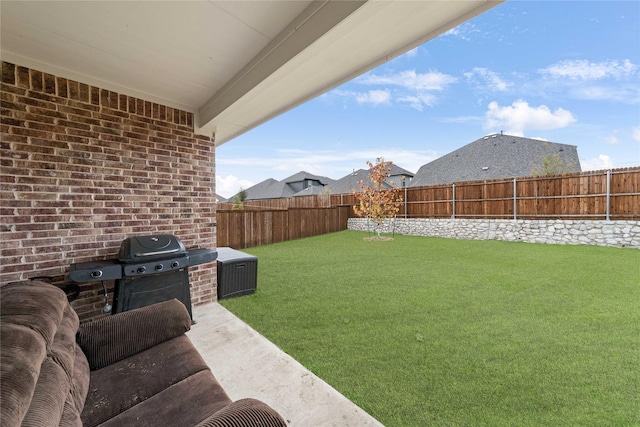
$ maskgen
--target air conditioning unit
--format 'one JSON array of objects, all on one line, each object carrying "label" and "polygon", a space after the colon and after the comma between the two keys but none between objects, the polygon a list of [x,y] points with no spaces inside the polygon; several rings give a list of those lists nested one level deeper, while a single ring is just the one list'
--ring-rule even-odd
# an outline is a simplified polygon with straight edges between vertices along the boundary
[{"label": "air conditioning unit", "polygon": [[255,292],[257,288],[257,257],[251,255],[228,247],[219,247],[217,250],[217,272],[218,288],[217,286],[218,299],[221,299],[245,295]]}]

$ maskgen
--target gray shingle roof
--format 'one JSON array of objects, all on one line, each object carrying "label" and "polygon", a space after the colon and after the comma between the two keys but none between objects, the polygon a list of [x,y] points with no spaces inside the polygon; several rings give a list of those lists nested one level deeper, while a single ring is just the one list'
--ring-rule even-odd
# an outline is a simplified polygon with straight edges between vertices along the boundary
[{"label": "gray shingle roof", "polygon": [[579,159],[576,146],[508,135],[498,134],[493,134],[481,138],[425,165],[420,168],[411,182],[409,186],[422,186],[466,181],[529,176],[536,167],[540,166],[544,157],[551,154],[558,153],[565,164],[573,166],[570,171],[577,172],[581,171]]},{"label": "gray shingle roof", "polygon": [[276,198],[289,197],[293,195],[294,193],[286,183],[270,178],[246,189],[247,196],[247,200],[269,199]]},{"label": "gray shingle roof", "polygon": [[409,171],[394,164],[392,164],[390,170],[390,177],[398,176],[402,176],[413,177],[414,175],[413,173]]},{"label": "gray shingle roof", "polygon": [[[331,193],[332,194],[352,193],[354,191],[361,191],[359,184],[360,181],[364,181],[369,187],[373,184],[369,178],[369,169],[359,169],[346,176],[335,181],[327,186]],[[400,176],[411,178],[415,175],[411,172],[392,163],[390,172],[390,176],[386,183],[389,188],[391,187],[389,181],[393,181],[395,187],[401,186]],[[407,186],[411,179],[406,179]]]},{"label": "gray shingle roof", "polygon": [[292,195],[294,196],[291,197],[307,196],[312,195],[327,194],[327,187],[325,186],[312,186],[310,187],[304,188],[304,189]]},{"label": "gray shingle roof", "polygon": [[[335,181],[326,177],[314,175],[307,172],[302,171],[280,181],[270,178],[246,189],[247,196],[246,200],[255,200],[281,198],[286,198],[294,196],[317,194],[321,194],[327,185]],[[307,180],[316,181],[321,185],[313,185],[307,188],[305,184]],[[235,194],[231,199],[235,198]]]},{"label": "gray shingle roof", "polygon": [[351,193],[355,190],[356,191],[360,191],[360,187],[358,183],[361,181],[365,181],[368,185],[372,185],[368,177],[368,170],[360,169],[340,179],[335,181],[327,186],[331,194],[336,194]]},{"label": "gray shingle roof", "polygon": [[304,171],[301,171],[282,180],[282,182],[289,184],[303,181],[308,180],[312,180],[319,181],[323,185],[327,185],[331,182],[333,182],[333,180],[327,177],[314,175]]}]

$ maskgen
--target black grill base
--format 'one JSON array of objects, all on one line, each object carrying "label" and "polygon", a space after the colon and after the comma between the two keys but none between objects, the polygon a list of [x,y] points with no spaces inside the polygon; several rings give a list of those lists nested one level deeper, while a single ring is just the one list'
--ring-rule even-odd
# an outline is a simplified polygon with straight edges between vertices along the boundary
[{"label": "black grill base", "polygon": [[193,324],[193,319],[191,303],[189,277],[187,268],[184,269],[153,275],[130,278],[125,278],[116,280],[115,285],[113,314],[143,307],[175,298],[182,302],[187,309]]}]

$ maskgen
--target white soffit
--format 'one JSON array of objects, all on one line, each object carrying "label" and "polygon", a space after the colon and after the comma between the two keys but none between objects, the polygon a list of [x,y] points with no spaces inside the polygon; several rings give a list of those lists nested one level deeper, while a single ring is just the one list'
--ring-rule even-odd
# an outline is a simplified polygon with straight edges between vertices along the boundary
[{"label": "white soffit", "polygon": [[3,60],[163,104],[195,112],[306,8],[310,1],[59,1],[1,0],[0,44]]}]

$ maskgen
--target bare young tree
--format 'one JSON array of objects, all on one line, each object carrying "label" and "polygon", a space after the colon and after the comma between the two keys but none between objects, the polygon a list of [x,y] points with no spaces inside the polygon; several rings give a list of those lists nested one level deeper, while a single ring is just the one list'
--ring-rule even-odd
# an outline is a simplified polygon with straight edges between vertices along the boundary
[{"label": "bare young tree", "polygon": [[403,199],[400,193],[401,188],[390,186],[385,182],[389,179],[392,161],[385,162],[381,157],[376,159],[376,164],[366,161],[369,168],[369,183],[362,181],[358,183],[360,187],[360,191],[354,191],[354,195],[359,204],[352,206],[356,215],[363,217],[374,223],[378,238],[380,238],[380,230],[386,219],[393,218],[398,212]]}]

